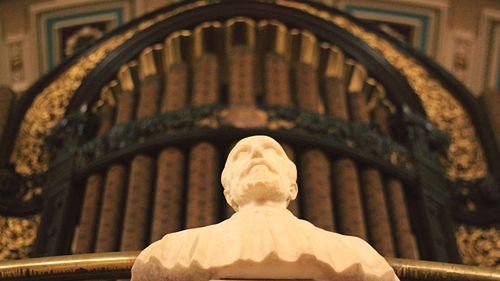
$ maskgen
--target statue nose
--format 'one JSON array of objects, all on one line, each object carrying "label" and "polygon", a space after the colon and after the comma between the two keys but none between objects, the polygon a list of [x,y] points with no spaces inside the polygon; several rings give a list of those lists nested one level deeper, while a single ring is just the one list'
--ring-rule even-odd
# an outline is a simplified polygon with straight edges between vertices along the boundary
[{"label": "statue nose", "polygon": [[259,148],[255,149],[252,152],[252,158],[262,158],[263,156],[261,149],[257,149]]}]

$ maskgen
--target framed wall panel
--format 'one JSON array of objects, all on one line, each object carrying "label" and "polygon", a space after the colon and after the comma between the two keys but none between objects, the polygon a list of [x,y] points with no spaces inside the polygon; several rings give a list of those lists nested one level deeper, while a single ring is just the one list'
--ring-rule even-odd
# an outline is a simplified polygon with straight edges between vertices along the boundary
[{"label": "framed wall panel", "polygon": [[13,90],[18,93],[22,92],[28,88],[29,84],[27,78],[27,68],[32,67],[27,58],[27,42],[26,33],[5,37],[5,46],[3,52],[4,52],[6,69],[6,76],[5,83]]},{"label": "framed wall panel", "polygon": [[46,72],[70,56],[80,48],[102,36],[105,33],[130,20],[135,15],[135,9],[141,5],[135,5],[135,0],[73,0],[67,1],[58,0],[50,2],[38,4],[30,6],[31,28],[33,36],[38,67],[37,65],[38,74]]},{"label": "framed wall panel", "polygon": [[480,18],[477,44],[475,52],[478,56],[475,61],[474,70],[474,78],[472,81],[472,90],[477,93],[480,93],[485,90],[494,89],[500,89],[500,10],[482,9]]},{"label": "framed wall panel", "polygon": [[448,1],[444,0],[433,1],[423,0],[402,0],[398,1],[388,0],[341,0],[338,5],[341,9],[359,18],[372,22],[388,33],[441,62],[444,61],[442,54],[443,50],[442,46],[443,42],[445,27],[448,15]]},{"label": "framed wall panel", "polygon": [[449,38],[447,39],[448,45],[448,51],[445,60],[449,71],[454,74],[456,78],[470,88],[474,77],[473,70],[473,65],[477,60],[477,56],[474,51],[476,37],[471,31],[451,30],[449,33]]}]

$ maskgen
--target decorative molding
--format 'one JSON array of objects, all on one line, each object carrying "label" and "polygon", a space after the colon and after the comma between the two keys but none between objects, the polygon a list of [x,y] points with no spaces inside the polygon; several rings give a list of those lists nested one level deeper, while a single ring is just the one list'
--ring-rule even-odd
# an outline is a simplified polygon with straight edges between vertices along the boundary
[{"label": "decorative molding", "polygon": [[481,225],[494,223],[500,221],[500,185],[493,175],[488,175],[487,177],[474,181],[465,182],[461,181],[450,183],[450,189],[453,201],[453,215],[457,221],[469,224],[481,224]]},{"label": "decorative molding", "polygon": [[489,228],[481,228],[464,225],[460,225],[456,231],[457,244],[463,263],[470,265],[493,267],[494,268],[500,269],[500,229],[497,225]]},{"label": "decorative molding", "polygon": [[[406,0],[402,1],[386,0],[340,0],[339,7],[349,13],[359,18],[377,22],[382,24],[386,23],[389,29],[392,25],[405,29],[408,33],[403,41],[406,41],[415,48],[434,58],[443,63],[443,54],[446,54],[446,50],[443,50],[442,46],[444,42],[445,30],[448,17],[448,9],[449,5],[447,0],[432,1],[426,0]],[[394,35],[397,30],[387,32]]]},{"label": "decorative molding", "polygon": [[445,56],[445,65],[449,71],[453,73],[457,79],[470,88],[473,81],[473,65],[477,59],[474,52],[475,44],[475,36],[471,32],[455,30],[449,33],[448,38],[449,46],[448,51]]},{"label": "decorative molding", "polygon": [[24,218],[1,216],[0,214],[0,233],[3,233],[0,236],[0,261],[29,258],[32,251],[32,247],[35,240],[40,219],[40,215],[36,215]]},{"label": "decorative molding", "polygon": [[28,41],[25,34],[19,34],[7,37],[5,40],[6,63],[7,67],[7,85],[15,91],[13,92],[19,93],[24,91],[28,88],[29,84],[27,80],[27,69],[31,67],[31,65],[27,56],[28,50]]},{"label": "decorative molding", "polygon": [[[359,150],[364,154],[379,158],[395,168],[411,171],[413,167],[411,160],[411,153],[403,146],[386,136],[380,134],[373,128],[363,124],[352,122],[347,122],[341,119],[326,115],[279,106],[262,106],[254,110],[266,118],[264,123],[254,128],[277,130],[282,129],[292,129],[307,132],[307,134],[328,137],[329,141],[338,143],[348,148]],[[108,133],[98,137],[85,144],[79,149],[77,165],[81,169],[92,162],[111,153],[135,146],[162,136],[176,132],[204,128],[217,128],[226,127],[243,128],[232,119],[225,118],[231,113],[231,108],[226,108],[219,105],[210,105],[208,106],[187,108],[169,113],[158,114],[152,117],[138,120],[125,124],[115,125]],[[60,142],[70,135],[63,125],[59,129],[55,129],[54,135],[49,138],[61,140],[52,146],[61,150]],[[58,149],[57,153],[61,154]]]},{"label": "decorative molding", "polygon": [[486,90],[493,89],[500,89],[500,11],[491,9],[482,9],[480,15],[478,37],[476,41],[477,43],[474,54],[477,54],[476,63],[473,68],[473,75],[471,86],[472,90],[478,95]]}]

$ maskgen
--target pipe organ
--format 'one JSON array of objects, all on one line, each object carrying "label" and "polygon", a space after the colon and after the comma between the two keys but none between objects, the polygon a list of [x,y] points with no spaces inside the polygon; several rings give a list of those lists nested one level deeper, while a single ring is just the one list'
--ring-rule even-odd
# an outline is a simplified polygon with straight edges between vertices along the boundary
[{"label": "pipe organ", "polygon": [[[99,101],[103,105],[94,109],[100,125],[95,137],[108,132],[112,125],[151,118],[156,115],[180,112],[189,104],[194,107],[227,104],[228,110],[256,110],[260,107],[275,106],[299,110],[320,116],[327,115],[348,122],[377,125],[381,134],[391,134],[387,124],[388,115],[380,99],[368,105],[368,98],[383,96],[384,87],[371,76],[363,65],[347,55],[337,46],[321,41],[309,31],[290,28],[278,21],[256,20],[243,17],[235,17],[223,22],[209,22],[168,35],[161,43],[146,47],[137,59],[126,63],[112,80],[103,87]],[[232,213],[226,209],[219,177],[228,151],[237,137],[222,141],[204,141],[159,147],[146,153],[133,154],[123,161],[110,162],[105,174],[93,173],[80,181],[83,196],[81,210],[73,240],[74,253],[139,250],[170,232],[217,223]],[[295,144],[282,138],[287,153],[298,165],[300,198],[290,204],[290,211],[324,229],[365,238],[385,256],[412,258],[418,255],[415,239],[408,214],[403,184],[395,178],[372,166],[318,147]],[[386,115],[374,118],[376,110],[384,110]]]},{"label": "pipe organ", "polygon": [[[12,177],[27,182],[26,190],[33,186],[42,187],[43,193],[34,209],[24,208],[18,197],[16,211],[21,217],[38,209],[41,219],[32,255],[39,256],[140,250],[168,233],[220,222],[235,213],[225,202],[220,177],[228,152],[240,138],[257,134],[270,135],[281,143],[288,156],[297,165],[299,196],[288,207],[293,214],[323,229],[363,238],[385,257],[458,262],[472,222],[477,219],[483,226],[500,222],[496,193],[500,163],[491,128],[479,121],[482,114],[475,105],[467,108],[459,99],[470,99],[469,92],[432,62],[379,31],[341,12],[311,2],[281,1],[213,1],[193,0],[166,7],[122,27],[33,86],[16,108],[20,113],[11,118],[0,108],[1,163],[13,160]],[[436,111],[438,95],[451,101],[442,108],[444,118]],[[38,112],[44,101],[58,110],[48,114]],[[453,178],[460,167],[468,178],[477,175],[473,180]],[[1,95],[2,104],[12,104],[11,95]],[[483,202],[479,211],[471,209],[475,202]],[[0,214],[5,204],[0,193]],[[484,99],[495,100],[494,94],[487,94]],[[472,165],[484,169],[472,172]]]}]

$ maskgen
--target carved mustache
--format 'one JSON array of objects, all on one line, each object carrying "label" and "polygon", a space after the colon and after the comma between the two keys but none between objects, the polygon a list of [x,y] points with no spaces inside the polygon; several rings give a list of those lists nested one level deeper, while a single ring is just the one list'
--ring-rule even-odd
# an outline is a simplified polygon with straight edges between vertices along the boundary
[{"label": "carved mustache", "polygon": [[245,176],[249,174],[253,167],[254,167],[258,165],[262,165],[268,168],[270,172],[271,172],[275,174],[277,173],[276,169],[267,163],[268,162],[262,159],[253,159],[255,160],[251,160],[247,168],[243,171],[242,176]]}]

